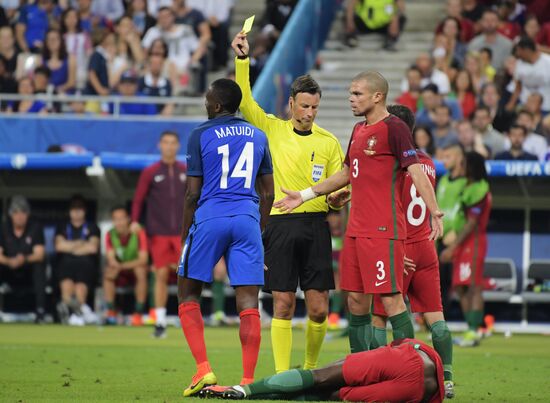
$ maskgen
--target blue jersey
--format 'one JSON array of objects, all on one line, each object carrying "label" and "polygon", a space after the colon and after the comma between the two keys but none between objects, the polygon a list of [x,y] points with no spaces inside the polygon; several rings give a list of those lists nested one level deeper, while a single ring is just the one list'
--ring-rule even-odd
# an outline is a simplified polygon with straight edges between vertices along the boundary
[{"label": "blue jersey", "polygon": [[273,170],[266,134],[242,119],[232,116],[224,116],[209,120],[193,130],[188,143],[188,176],[203,176],[202,190],[197,209],[195,213],[194,222],[198,223],[213,218],[240,215],[250,215],[259,221],[260,217],[259,208],[259,198],[255,190],[255,183],[257,175],[272,174]]}]

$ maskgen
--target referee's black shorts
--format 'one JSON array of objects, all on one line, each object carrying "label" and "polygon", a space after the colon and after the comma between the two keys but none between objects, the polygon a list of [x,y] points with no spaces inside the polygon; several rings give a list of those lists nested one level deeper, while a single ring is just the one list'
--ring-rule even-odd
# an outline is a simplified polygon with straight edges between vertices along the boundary
[{"label": "referee's black shorts", "polygon": [[272,215],[264,232],[265,262],[267,269],[265,273],[265,291],[295,292],[299,283],[301,290],[315,289],[323,291],[335,288],[332,266],[332,251],[330,231],[325,213],[299,213],[297,214]]}]

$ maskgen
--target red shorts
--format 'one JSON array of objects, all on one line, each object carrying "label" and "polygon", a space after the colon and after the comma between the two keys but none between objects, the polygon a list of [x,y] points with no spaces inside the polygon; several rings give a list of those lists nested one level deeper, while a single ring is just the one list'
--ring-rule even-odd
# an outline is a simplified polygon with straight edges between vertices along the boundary
[{"label": "red shorts", "polygon": [[175,266],[178,264],[180,257],[182,244],[180,236],[170,236],[156,235],[150,237],[149,242],[154,269],[171,266]]},{"label": "red shorts", "polygon": [[343,365],[343,376],[347,386],[340,388],[339,395],[342,401],[359,401],[363,402],[380,401],[397,401],[418,402],[422,400],[424,392],[424,363],[418,352],[409,344],[404,344],[396,347],[388,346],[368,351],[348,355],[345,359]]},{"label": "red shorts", "polygon": [[484,262],[487,251],[487,246],[486,242],[471,243],[469,242],[456,249],[453,258],[453,286],[485,285],[484,275],[483,277]]},{"label": "red shorts", "polygon": [[[438,258],[433,241],[424,240],[419,242],[405,244],[405,256],[413,260],[416,265],[416,271],[412,272],[404,276],[403,287],[403,295],[407,295],[410,303],[412,312],[442,312],[443,308],[441,299],[439,267]],[[380,316],[387,316],[380,298],[378,295],[374,297],[373,313]]]},{"label": "red shorts", "polygon": [[340,277],[341,290],[369,294],[386,294],[402,292],[403,287],[404,253],[404,240],[369,238],[356,238],[346,236],[343,244]]}]

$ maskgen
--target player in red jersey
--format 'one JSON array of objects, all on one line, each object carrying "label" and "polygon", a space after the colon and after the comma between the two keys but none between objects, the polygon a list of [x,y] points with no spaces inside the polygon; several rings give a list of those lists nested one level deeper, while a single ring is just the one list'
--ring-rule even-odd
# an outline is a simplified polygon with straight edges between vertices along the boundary
[{"label": "player in red jersey", "polygon": [[363,72],[354,78],[350,87],[350,105],[355,116],[365,116],[365,121],[355,125],[350,141],[343,169],[318,185],[298,192],[285,190],[287,196],[273,205],[281,211],[289,212],[306,201],[318,196],[329,194],[351,183],[352,188],[350,217],[342,253],[341,284],[342,289],[348,291],[348,304],[350,315],[349,335],[352,352],[368,349],[372,335],[370,323],[370,310],[373,294],[381,294],[382,302],[392,324],[394,339],[412,338],[414,333],[402,295],[404,267],[404,241],[406,237],[405,214],[401,200],[401,193],[406,171],[410,174],[412,180],[431,213],[433,225],[430,240],[439,237],[442,231],[442,214],[439,210],[432,185],[423,171],[413,144],[410,130],[402,120],[389,114],[385,107],[389,84],[378,72]]},{"label": "player in red jersey", "polygon": [[462,310],[469,327],[462,339],[460,345],[468,347],[478,345],[480,340],[477,332],[483,321],[483,311],[484,303],[482,293],[484,281],[483,273],[484,263],[487,252],[487,229],[492,203],[492,196],[490,192],[484,157],[475,152],[468,152],[466,156],[466,177],[468,182],[461,196],[461,201],[466,222],[455,239],[441,254],[441,261],[453,261],[453,284],[459,296]]},{"label": "player in red jersey", "polygon": [[[407,295],[411,306],[411,311],[422,313],[425,321],[431,331],[433,345],[442,359],[444,367],[445,394],[448,399],[454,397],[454,384],[452,380],[452,338],[443,314],[439,278],[439,264],[434,242],[429,239],[431,231],[430,219],[424,202],[419,196],[409,174],[406,174],[402,195],[402,200],[405,211],[407,234],[405,245],[405,256],[414,262],[416,268],[405,274],[403,282],[403,295]],[[370,348],[374,349],[387,344],[386,333],[386,313],[379,295],[375,295],[373,309],[373,337]],[[401,105],[388,105],[388,112],[398,117],[405,122],[412,131],[415,124],[415,116],[408,107]],[[435,190],[436,175],[435,166],[431,158],[423,152],[417,149],[419,160],[432,185]]]},{"label": "player in red jersey", "polygon": [[442,402],[444,396],[441,360],[436,351],[421,341],[410,339],[401,339],[379,349],[351,354],[344,359],[330,364],[323,368],[311,370],[289,370],[261,380],[249,385],[223,386],[213,386],[203,389],[200,393],[200,397],[214,397],[235,400],[245,399],[315,401],[329,400],[334,401],[340,400],[356,402],[427,402],[431,403]]}]

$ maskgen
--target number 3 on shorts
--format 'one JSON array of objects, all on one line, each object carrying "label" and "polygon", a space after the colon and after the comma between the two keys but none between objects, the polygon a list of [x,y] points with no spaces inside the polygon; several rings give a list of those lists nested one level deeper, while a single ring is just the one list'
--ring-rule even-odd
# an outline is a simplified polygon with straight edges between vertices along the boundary
[{"label": "number 3 on shorts", "polygon": [[383,261],[379,260],[378,262],[377,260],[376,266],[378,270],[378,274],[376,276],[377,280],[381,281],[385,279],[386,273],[384,269],[385,268],[384,263]]}]

